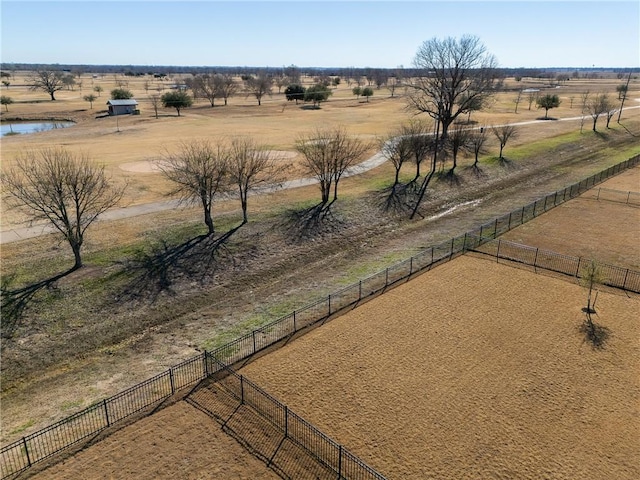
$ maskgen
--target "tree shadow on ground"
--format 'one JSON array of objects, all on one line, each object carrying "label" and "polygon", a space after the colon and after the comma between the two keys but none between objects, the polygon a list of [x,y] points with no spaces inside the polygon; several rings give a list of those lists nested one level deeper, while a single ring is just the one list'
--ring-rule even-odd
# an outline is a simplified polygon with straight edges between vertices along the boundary
[{"label": "tree shadow on ground", "polygon": [[335,215],[332,209],[333,201],[325,203],[320,203],[304,209],[290,209],[285,212],[282,224],[291,239],[298,241],[316,237],[324,234],[331,233],[343,226],[344,222]]},{"label": "tree shadow on ground", "polygon": [[595,310],[587,311],[587,306],[582,309],[586,316],[585,321],[581,323],[579,329],[580,333],[584,335],[584,341],[588,343],[596,350],[603,350],[605,347],[607,342],[611,335],[610,329],[599,324],[593,321],[591,315],[595,313]]},{"label": "tree shadow on ground", "polygon": [[462,180],[460,176],[452,170],[450,169],[446,171],[438,173],[438,180],[447,183],[449,186],[454,187],[460,186],[462,184]]},{"label": "tree shadow on ground", "polygon": [[497,159],[498,165],[506,169],[514,169],[516,168],[516,164],[511,160],[506,157],[502,156]]},{"label": "tree shadow on ground", "polygon": [[127,261],[125,267],[134,277],[125,287],[122,297],[129,298],[150,297],[152,302],[161,292],[174,293],[172,287],[179,278],[188,277],[192,279],[197,279],[201,282],[215,273],[218,260],[221,254],[228,251],[226,244],[232,236],[242,225],[240,225],[217,237],[213,235],[201,235],[176,245],[162,239],[147,249],[139,250],[132,259]]},{"label": "tree shadow on ground", "polygon": [[2,314],[2,320],[0,330],[0,337],[4,339],[11,338],[20,324],[28,307],[34,300],[37,294],[42,291],[54,291],[56,288],[56,282],[78,269],[74,267],[64,272],[47,279],[19,288],[11,289],[12,276],[4,276],[0,285],[0,307]]},{"label": "tree shadow on ground", "polygon": [[477,179],[487,178],[489,176],[488,175],[480,166],[476,165],[472,165],[464,168],[466,171],[470,171]]},{"label": "tree shadow on ground", "polygon": [[387,213],[402,214],[411,213],[416,200],[416,194],[419,188],[417,182],[413,181],[406,184],[397,184],[393,186],[387,187],[375,193],[375,200],[377,205],[382,211]]}]

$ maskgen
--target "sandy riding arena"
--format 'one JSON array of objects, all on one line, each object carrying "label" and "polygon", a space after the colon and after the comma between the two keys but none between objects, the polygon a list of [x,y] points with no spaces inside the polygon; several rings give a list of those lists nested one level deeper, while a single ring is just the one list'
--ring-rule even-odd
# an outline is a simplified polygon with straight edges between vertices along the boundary
[{"label": "sandy riding arena", "polygon": [[640,419],[638,409],[640,354],[637,340],[640,334],[640,297],[600,292],[598,299],[598,322],[609,329],[610,337],[604,350],[593,350],[579,331],[586,294],[582,286],[467,255],[417,277],[246,367],[241,372],[391,479],[517,478],[522,479],[634,479],[640,477]]},{"label": "sandy riding arena", "polygon": [[245,479],[268,480],[280,478],[262,462],[250,454],[233,439],[222,431],[219,424],[197,409],[185,402],[180,402],[117,432],[90,448],[46,470],[33,478],[44,480],[49,479],[193,479]]}]

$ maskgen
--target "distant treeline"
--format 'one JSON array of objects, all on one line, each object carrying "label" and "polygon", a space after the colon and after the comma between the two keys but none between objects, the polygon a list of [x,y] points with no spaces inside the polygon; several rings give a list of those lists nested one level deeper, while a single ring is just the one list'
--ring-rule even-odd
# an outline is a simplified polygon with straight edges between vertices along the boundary
[{"label": "distant treeline", "polygon": [[[128,76],[134,76],[153,75],[159,77],[177,74],[192,74],[215,73],[236,75],[269,74],[274,76],[289,75],[290,70],[295,70],[302,76],[335,76],[344,77],[369,76],[374,72],[384,71],[388,76],[411,77],[423,74],[422,70],[401,67],[395,68],[317,67],[299,67],[294,65],[279,67],[218,66],[160,66],[138,65],[96,65],[74,64],[46,64],[6,63],[0,63],[0,69],[5,72],[46,70],[61,71],[72,73],[120,74]],[[579,76],[588,77],[594,74],[612,74],[620,77],[631,72],[637,72],[638,68],[561,68],[500,68],[503,77],[551,78],[564,73],[575,78]]]}]

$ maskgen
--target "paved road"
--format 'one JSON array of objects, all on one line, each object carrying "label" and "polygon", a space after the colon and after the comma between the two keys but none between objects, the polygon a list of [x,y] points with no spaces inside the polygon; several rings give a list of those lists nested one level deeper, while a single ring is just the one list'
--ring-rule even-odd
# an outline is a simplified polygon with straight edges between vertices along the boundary
[{"label": "paved road", "polygon": [[[110,210],[101,215],[99,221],[106,221],[127,218],[176,208],[180,203],[175,200],[170,200],[123,207]],[[0,244],[14,242],[55,232],[54,227],[46,223],[0,231]],[[345,173],[344,177],[360,174],[372,169],[384,163],[386,159],[380,152],[367,160],[351,168]],[[265,193],[280,188],[294,188],[316,184],[317,180],[313,178],[304,178],[285,182],[278,187],[265,187],[255,194]],[[547,122],[550,120],[532,120],[530,121],[518,122],[509,124],[514,126],[527,125]],[[581,120],[583,116],[559,118],[558,121],[576,121]],[[624,107],[624,110],[636,109],[640,106]],[[590,116],[586,115],[585,120]]]}]

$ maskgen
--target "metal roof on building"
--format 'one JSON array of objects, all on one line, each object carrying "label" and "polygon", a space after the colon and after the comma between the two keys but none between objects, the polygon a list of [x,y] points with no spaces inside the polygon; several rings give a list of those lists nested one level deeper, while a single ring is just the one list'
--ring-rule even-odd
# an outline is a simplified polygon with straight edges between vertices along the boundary
[{"label": "metal roof on building", "polygon": [[137,101],[133,99],[123,99],[121,100],[111,100],[107,101],[107,105],[118,106],[125,106],[138,105]]}]

